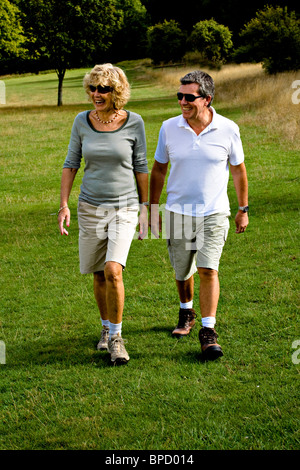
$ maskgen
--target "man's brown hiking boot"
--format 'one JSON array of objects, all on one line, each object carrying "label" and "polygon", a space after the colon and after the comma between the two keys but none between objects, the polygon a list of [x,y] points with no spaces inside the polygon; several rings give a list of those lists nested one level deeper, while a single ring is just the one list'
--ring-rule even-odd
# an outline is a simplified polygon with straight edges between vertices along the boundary
[{"label": "man's brown hiking boot", "polygon": [[194,310],[192,309],[184,309],[180,308],[179,313],[179,319],[177,327],[173,330],[172,335],[178,337],[186,336],[188,335],[195,324],[195,319],[197,316]]},{"label": "man's brown hiking boot", "polygon": [[221,347],[217,342],[218,336],[214,328],[203,327],[199,332],[199,338],[201,345],[202,354],[203,360],[207,361],[210,360],[214,360],[224,355],[223,354]]}]

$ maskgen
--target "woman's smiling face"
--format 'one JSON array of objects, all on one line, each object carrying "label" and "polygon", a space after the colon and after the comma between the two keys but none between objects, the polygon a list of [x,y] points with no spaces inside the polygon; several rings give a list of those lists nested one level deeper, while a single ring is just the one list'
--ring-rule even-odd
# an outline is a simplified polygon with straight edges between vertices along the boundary
[{"label": "woman's smiling face", "polygon": [[113,100],[112,95],[111,88],[108,92],[108,87],[102,87],[98,86],[96,87],[92,87],[92,90],[90,90],[90,96],[95,107],[96,111],[103,112],[108,112],[114,108]]}]

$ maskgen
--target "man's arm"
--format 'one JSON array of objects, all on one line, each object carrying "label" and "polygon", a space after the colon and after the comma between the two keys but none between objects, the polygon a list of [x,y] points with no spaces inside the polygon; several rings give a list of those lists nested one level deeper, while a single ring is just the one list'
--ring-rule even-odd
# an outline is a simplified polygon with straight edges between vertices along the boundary
[{"label": "man's arm", "polygon": [[[248,206],[248,182],[246,168],[244,163],[236,166],[230,164],[230,168],[237,196],[238,202],[239,207]],[[248,213],[245,213],[238,209],[235,219],[236,229],[236,233],[243,233],[246,229],[249,222]]]},{"label": "man's arm", "polygon": [[155,160],[152,170],[150,180],[150,212],[151,220],[150,218],[151,230],[157,239],[159,237],[159,233],[161,229],[159,217],[159,209],[158,211],[159,202],[164,183],[168,168],[168,163],[160,163]]}]

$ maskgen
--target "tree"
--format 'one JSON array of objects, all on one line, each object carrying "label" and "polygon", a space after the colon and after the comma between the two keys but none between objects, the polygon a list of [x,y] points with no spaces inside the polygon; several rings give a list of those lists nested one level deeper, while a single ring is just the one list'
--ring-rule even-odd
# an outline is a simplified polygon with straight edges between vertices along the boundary
[{"label": "tree", "polygon": [[162,22],[148,28],[148,48],[150,57],[155,65],[161,62],[174,62],[179,60],[184,56],[186,45],[186,36],[177,23],[173,20]]},{"label": "tree", "polygon": [[239,37],[239,33],[246,23],[248,23],[255,15],[258,10],[263,9],[266,4],[273,6],[287,6],[290,11],[294,10],[299,11],[299,0],[252,0],[241,3],[241,0],[199,0],[190,2],[190,8],[177,7],[173,0],[141,0],[150,16],[152,25],[168,20],[172,19],[178,23],[182,29],[187,31],[190,34],[195,23],[212,17],[220,24],[226,25],[232,33],[233,43],[237,46]]},{"label": "tree", "polygon": [[20,12],[17,6],[7,0],[0,0],[0,61],[13,57],[17,57],[25,53],[23,45],[25,39],[23,34],[23,30],[20,19]]},{"label": "tree", "polygon": [[231,38],[231,33],[228,27],[218,23],[213,19],[200,21],[194,25],[193,30],[188,40],[188,42],[192,49],[202,53],[205,58],[211,61],[215,64],[218,65],[225,62],[233,45]]},{"label": "tree", "polygon": [[46,60],[48,67],[56,70],[58,78],[58,106],[62,105],[62,86],[66,70],[70,68],[85,65],[96,51],[105,51],[109,48],[112,35],[120,26],[121,15],[116,11],[115,0],[21,0],[20,4],[25,17],[25,31],[27,38],[27,45],[32,58],[37,57],[40,64]]},{"label": "tree", "polygon": [[256,17],[251,20],[240,33],[242,44],[235,53],[235,59],[241,62],[245,60],[249,61],[262,62],[265,69],[269,74],[292,70],[298,70],[300,67],[300,21],[294,12],[288,13],[287,8],[275,7],[267,7],[263,10],[256,12]]},{"label": "tree", "polygon": [[109,51],[110,56],[116,61],[142,58],[146,57],[147,51],[147,30],[151,23],[146,8],[142,5],[140,0],[117,0],[117,10],[122,12],[123,21],[121,27],[113,37],[112,40],[112,46]]}]

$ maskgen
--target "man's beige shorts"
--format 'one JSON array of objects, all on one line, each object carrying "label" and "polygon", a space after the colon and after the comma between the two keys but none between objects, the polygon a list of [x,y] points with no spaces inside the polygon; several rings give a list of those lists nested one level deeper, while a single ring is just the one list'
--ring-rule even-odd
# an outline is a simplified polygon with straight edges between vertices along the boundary
[{"label": "man's beige shorts", "polygon": [[83,274],[103,271],[106,262],[111,261],[117,262],[125,267],[129,251],[136,229],[138,221],[138,207],[135,206],[118,209],[101,206],[94,206],[82,201],[78,202],[79,246],[80,272]]},{"label": "man's beige shorts", "polygon": [[182,281],[188,279],[196,272],[198,267],[213,269],[218,271],[222,251],[227,237],[229,226],[228,214],[214,214],[203,217],[193,217],[166,211],[166,228],[168,249],[171,263],[175,271],[176,280]]}]

